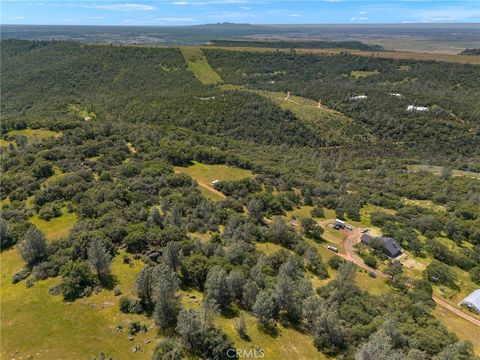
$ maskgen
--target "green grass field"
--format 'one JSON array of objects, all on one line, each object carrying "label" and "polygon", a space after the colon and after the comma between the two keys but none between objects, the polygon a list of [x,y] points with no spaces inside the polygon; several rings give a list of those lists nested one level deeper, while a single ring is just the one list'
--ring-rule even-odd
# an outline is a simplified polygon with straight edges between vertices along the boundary
[{"label": "green grass field", "polygon": [[[60,281],[57,277],[37,282],[32,288],[25,288],[25,282],[11,284],[11,276],[24,265],[15,248],[0,253],[2,266],[1,291],[1,359],[90,359],[102,351],[116,359],[150,359],[150,355],[156,340],[156,330],[151,330],[144,334],[139,333],[132,342],[128,340],[128,334],[125,329],[130,321],[137,320],[149,326],[153,323],[144,316],[122,314],[118,309],[118,297],[115,297],[112,290],[104,290],[100,293],[71,303],[65,303],[60,296],[53,296],[48,293],[48,288]],[[122,263],[122,255],[115,257],[112,267],[112,272],[124,294],[131,295],[136,274],[143,266],[141,261],[132,261],[132,267]],[[132,348],[135,344],[141,346],[144,351],[132,355]],[[116,326],[123,323],[123,331],[116,331]],[[144,343],[146,339],[153,339],[149,344]]]},{"label": "green grass field", "polygon": [[378,75],[380,74],[378,70],[373,70],[375,71],[351,71],[350,76],[351,76],[357,79],[371,76]]},{"label": "green grass field", "polygon": [[31,219],[30,217],[30,222],[43,232],[48,241],[52,241],[57,240],[63,237],[67,236],[70,230],[77,221],[77,215],[74,213],[69,213],[64,206],[62,209],[62,215],[59,217],[51,219],[48,221],[39,218],[38,214],[35,214]]},{"label": "green grass field", "polygon": [[9,141],[2,139],[0,139],[0,147],[7,148],[8,148],[10,144],[15,144],[11,141]]},{"label": "green grass field", "polygon": [[195,162],[194,161],[194,165],[187,167],[175,167],[176,171],[187,174],[196,180],[205,184],[210,185],[212,181],[217,179],[221,181],[231,181],[240,180],[246,178],[253,177],[253,173],[251,171],[225,165],[212,165]]},{"label": "green grass field", "polygon": [[416,200],[404,198],[402,201],[403,204],[408,205],[416,206],[439,212],[444,212],[448,209],[445,206],[436,204],[431,201],[432,200]]},{"label": "green grass field", "polygon": [[7,135],[12,136],[25,136],[29,142],[38,142],[45,138],[53,137],[56,138],[60,137],[62,134],[61,132],[39,129],[25,129],[23,130],[13,130],[7,133]]},{"label": "green grass field", "polygon": [[264,359],[289,359],[293,360],[302,359],[328,359],[314,347],[312,338],[308,335],[280,325],[277,326],[278,334],[275,338],[260,330],[258,327],[256,318],[244,312],[243,313],[247,328],[247,333],[250,338],[250,342],[240,338],[235,329],[235,325],[238,321],[238,317],[228,319],[221,316],[215,320],[215,324],[221,328],[233,341],[237,348],[242,349],[263,349],[265,354]]},{"label": "green grass field", "polygon": [[206,85],[213,84],[218,84],[224,82],[218,74],[209,64],[200,47],[187,46],[185,47],[179,47],[188,65],[188,69],[196,76],[199,81]]},{"label": "green grass field", "polygon": [[478,336],[478,327],[475,325],[459,317],[454,315],[442,307],[437,306],[432,314],[446,326],[448,330],[453,332],[462,340],[467,340],[472,342],[475,351],[477,355],[480,355],[480,336]]}]

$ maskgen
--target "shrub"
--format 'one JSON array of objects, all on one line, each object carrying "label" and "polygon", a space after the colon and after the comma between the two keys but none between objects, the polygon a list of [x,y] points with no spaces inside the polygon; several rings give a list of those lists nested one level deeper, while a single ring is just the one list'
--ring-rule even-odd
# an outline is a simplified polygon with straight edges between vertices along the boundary
[{"label": "shrub", "polygon": [[363,258],[364,262],[367,266],[369,266],[373,268],[377,268],[378,264],[377,265],[377,261],[375,257],[369,254],[365,254]]},{"label": "shrub", "polygon": [[143,312],[143,307],[140,301],[141,300],[132,300],[125,296],[122,296],[119,300],[119,308],[121,312],[126,313],[139,314]]},{"label": "shrub", "polygon": [[140,322],[138,321],[132,321],[134,322],[130,322],[128,326],[128,332],[130,335],[134,335],[138,333],[142,328],[142,326]]},{"label": "shrub", "polygon": [[328,261],[328,265],[332,268],[336,270],[338,270],[338,268],[346,261],[341,258],[337,256],[332,256]]},{"label": "shrub", "polygon": [[25,284],[26,288],[28,288],[32,287],[35,283],[35,279],[31,278],[29,278],[27,279]]},{"label": "shrub", "polygon": [[48,203],[41,208],[39,212],[39,217],[44,220],[48,221],[53,218],[58,217],[62,215],[61,206],[57,203]]},{"label": "shrub", "polygon": [[12,277],[12,283],[14,284],[27,278],[30,276],[31,272],[28,268],[22,268],[22,269],[15,273]]},{"label": "shrub", "polygon": [[33,267],[32,272],[33,278],[38,281],[39,280],[43,280],[49,277],[57,276],[57,272],[55,270],[54,265],[50,262],[43,262]]},{"label": "shrub", "polygon": [[63,277],[62,286],[62,291],[65,301],[72,301],[80,297],[87,296],[92,292],[92,286],[94,282],[92,274],[89,267],[87,263],[83,262],[69,262],[63,269],[62,279]]},{"label": "shrub", "polygon": [[321,218],[325,217],[323,208],[319,207],[315,207],[310,211],[310,215],[314,218]]},{"label": "shrub", "polygon": [[182,346],[175,339],[167,338],[160,341],[155,348],[153,353],[152,360],[162,360],[166,359],[173,360],[180,360],[184,358],[184,351]]}]

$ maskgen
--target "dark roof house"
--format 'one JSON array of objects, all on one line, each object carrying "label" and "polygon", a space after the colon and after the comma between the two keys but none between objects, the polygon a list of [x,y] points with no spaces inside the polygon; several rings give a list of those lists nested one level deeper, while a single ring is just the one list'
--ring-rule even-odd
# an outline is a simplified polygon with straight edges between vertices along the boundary
[{"label": "dark roof house", "polygon": [[394,238],[388,237],[374,237],[370,235],[364,233],[361,237],[361,242],[367,245],[368,246],[370,246],[371,241],[374,239],[379,239],[383,245],[383,249],[382,249],[386,255],[392,258],[395,258],[402,254],[402,252],[401,248],[398,244]]}]

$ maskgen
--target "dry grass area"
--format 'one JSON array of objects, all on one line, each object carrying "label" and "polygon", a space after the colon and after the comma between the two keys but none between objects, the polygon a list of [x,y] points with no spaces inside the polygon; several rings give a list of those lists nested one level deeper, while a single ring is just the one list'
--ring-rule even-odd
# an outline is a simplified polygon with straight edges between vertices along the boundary
[{"label": "dry grass area", "polygon": [[[439,176],[443,173],[443,167],[439,166],[421,165],[412,165],[407,167],[410,172],[421,172],[421,171],[434,173],[432,174]],[[457,170],[452,170],[451,173],[452,176],[461,176],[468,177],[480,180],[480,173],[473,172],[469,171]]]},{"label": "dry grass area", "polygon": [[25,136],[29,142],[39,142],[44,139],[50,137],[57,138],[61,136],[62,132],[40,129],[24,129],[22,130],[14,130],[10,131],[5,135],[14,137],[17,136]]}]

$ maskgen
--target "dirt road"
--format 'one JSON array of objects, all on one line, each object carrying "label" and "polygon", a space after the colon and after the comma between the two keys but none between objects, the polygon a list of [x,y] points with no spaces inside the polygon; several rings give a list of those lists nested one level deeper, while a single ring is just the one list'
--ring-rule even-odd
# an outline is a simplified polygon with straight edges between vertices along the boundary
[{"label": "dirt road", "polygon": [[[354,251],[353,247],[356,243],[360,242],[361,233],[359,229],[355,229],[351,231],[345,230],[347,237],[344,243],[345,254],[337,254],[349,261],[353,262],[358,266],[368,271],[373,272],[378,276],[385,278],[389,278],[386,274],[376,269],[374,269],[366,265],[360,257]],[[438,306],[442,307],[454,314],[480,327],[480,320],[475,317],[470,315],[455,307],[449,303],[442,299],[432,295],[432,298]]]}]

